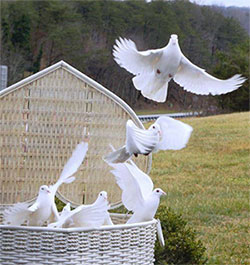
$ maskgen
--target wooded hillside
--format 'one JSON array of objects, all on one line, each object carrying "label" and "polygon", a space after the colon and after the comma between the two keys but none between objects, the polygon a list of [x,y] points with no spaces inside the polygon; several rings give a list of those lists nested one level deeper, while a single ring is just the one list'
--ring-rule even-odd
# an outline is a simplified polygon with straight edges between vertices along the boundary
[{"label": "wooded hillside", "polygon": [[246,7],[238,7],[232,6],[228,7],[218,6],[212,6],[212,9],[221,13],[226,17],[230,17],[234,18],[239,21],[240,25],[248,32],[248,35],[250,35],[250,20],[249,22],[250,16],[250,9]]},{"label": "wooded hillside", "polygon": [[219,97],[199,96],[186,92],[171,81],[167,102],[163,104],[157,104],[144,98],[133,86],[131,79],[132,75],[115,63],[112,56],[112,47],[116,39],[120,36],[132,39],[136,43],[139,50],[162,47],[166,45],[171,34],[176,33],[179,37],[179,42],[184,54],[194,63],[220,78],[227,78],[237,73],[241,73],[249,79],[249,70],[248,51],[249,39],[248,35],[238,22],[232,18],[227,18],[208,7],[203,7],[184,1],[155,1],[148,3],[141,1],[51,1],[15,1],[1,2],[1,24],[2,28],[1,43],[1,64],[9,66],[9,85],[21,79],[26,75],[36,72],[62,59],[111,90],[123,99],[135,109],[150,108],[162,108],[170,110],[201,110],[213,112],[224,109],[239,110],[246,110],[250,107],[248,102],[249,88],[248,80],[242,88],[228,95]]}]

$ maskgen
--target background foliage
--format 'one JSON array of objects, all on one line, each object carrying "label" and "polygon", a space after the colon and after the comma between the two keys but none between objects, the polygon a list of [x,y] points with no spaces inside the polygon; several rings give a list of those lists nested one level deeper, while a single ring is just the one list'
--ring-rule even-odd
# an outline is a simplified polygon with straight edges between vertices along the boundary
[{"label": "background foliage", "polygon": [[205,248],[200,240],[197,239],[196,232],[192,228],[188,226],[186,221],[180,216],[182,215],[177,215],[173,210],[163,205],[161,205],[158,209],[156,217],[160,219],[164,237],[165,242],[165,246],[163,247],[160,246],[159,241],[156,242],[155,255],[155,265],[180,264],[205,264],[207,260],[205,253]]},{"label": "background foliage", "polygon": [[249,64],[247,46],[249,42],[249,38],[246,32],[237,21],[230,17],[225,17],[220,13],[209,7],[203,7],[184,1],[153,1],[149,3],[142,1],[65,1],[61,0],[33,1],[22,1],[2,1],[1,6],[1,63],[9,66],[9,85],[60,60],[64,60],[111,90],[136,109],[154,108],[196,110],[202,109],[209,112],[217,112],[221,110],[245,110],[249,108],[247,101],[249,92],[248,83],[234,94],[216,99],[208,96],[199,96],[183,91],[175,82],[171,83],[167,102],[163,104],[158,104],[144,98],[133,86],[130,74],[115,63],[112,57],[112,47],[116,39],[120,36],[133,39],[140,50],[162,47],[166,45],[172,32],[178,34],[180,44],[185,55],[195,63],[219,77],[227,78],[236,73],[242,73],[249,78],[249,71],[247,71]]}]

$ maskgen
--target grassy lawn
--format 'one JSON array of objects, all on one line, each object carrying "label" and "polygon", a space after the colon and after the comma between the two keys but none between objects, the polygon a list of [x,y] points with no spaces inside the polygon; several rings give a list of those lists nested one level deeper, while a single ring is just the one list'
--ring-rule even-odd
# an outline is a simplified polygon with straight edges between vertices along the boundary
[{"label": "grassy lawn", "polygon": [[153,155],[153,161],[150,176],[152,177],[156,187],[159,187],[168,192],[167,198],[163,198],[162,203],[174,209],[176,213],[181,213],[191,226],[197,230],[200,238],[206,247],[209,259],[208,264],[250,264],[249,252],[249,192],[250,158],[249,154],[250,148],[250,112],[222,115],[203,118],[194,118],[184,119],[183,121],[191,125],[194,130],[188,145],[186,148],[180,151],[170,151],[160,152]]}]

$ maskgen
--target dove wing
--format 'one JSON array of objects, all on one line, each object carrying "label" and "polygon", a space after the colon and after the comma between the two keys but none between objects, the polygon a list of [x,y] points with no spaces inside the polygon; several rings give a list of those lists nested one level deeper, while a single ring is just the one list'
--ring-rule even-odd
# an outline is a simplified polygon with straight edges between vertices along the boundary
[{"label": "dove wing", "polygon": [[83,209],[84,205],[80,205],[82,206],[79,206],[73,210],[70,210],[69,208],[68,212],[65,213],[60,215],[58,223],[62,224],[60,225],[63,226],[63,225],[67,220],[71,218]]},{"label": "dove wing", "polygon": [[154,186],[152,181],[150,177],[140,169],[137,167],[135,163],[131,160],[130,160],[127,166],[130,172],[136,179],[139,184],[142,195],[144,200],[150,195],[153,190]]},{"label": "dove wing", "polygon": [[116,43],[113,47],[113,53],[114,59],[120,66],[124,68],[131,73],[135,75],[141,74],[145,72],[152,72],[155,64],[157,64],[161,57],[163,53],[164,48],[160,49],[150,50],[139,52],[135,44],[132,40],[130,40],[119,38],[119,41],[117,38]]},{"label": "dove wing", "polygon": [[39,208],[40,204],[40,203],[41,202],[37,201],[27,209],[31,212],[34,212]]},{"label": "dove wing", "polygon": [[72,155],[65,165],[58,180],[54,185],[50,186],[50,188],[51,192],[55,193],[60,185],[63,183],[70,183],[74,181],[75,179],[75,177],[71,177],[78,169],[82,163],[86,155],[88,148],[88,143],[82,142],[78,144],[72,154]]},{"label": "dove wing", "polygon": [[130,211],[135,212],[143,206],[144,202],[148,195],[152,192],[153,186],[152,180],[135,165],[134,163],[130,164],[127,162],[124,163],[110,164],[110,165],[114,169],[110,171],[115,177],[118,185],[122,191],[122,201],[125,207]]},{"label": "dove wing", "polygon": [[107,211],[109,208],[107,201],[102,203],[95,204],[97,203],[95,203],[91,205],[82,205],[73,210],[71,215],[67,218],[72,218],[75,225],[82,226],[102,226],[107,216]]},{"label": "dove wing", "polygon": [[185,147],[188,142],[192,132],[193,128],[189,125],[182,122],[166,116],[161,116],[163,117],[158,118],[156,122],[155,123],[159,124],[161,128],[161,139],[156,148],[158,151],[158,149],[163,150],[179,150]]},{"label": "dove wing", "polygon": [[198,94],[203,95],[207,95],[211,93],[213,95],[217,95],[224,94],[230,92],[239,88],[246,79],[240,75],[235,75],[229,79],[223,80],[216,78],[209,74],[204,70],[195,65],[190,61],[183,55],[182,56],[181,61],[177,72],[174,77],[174,81],[184,88],[184,90]]},{"label": "dove wing", "polygon": [[67,206],[67,212],[65,211],[62,212],[60,216],[58,216],[58,218],[56,222],[52,223],[51,223],[47,226],[51,227],[55,227],[54,228],[58,227],[62,227],[68,219],[72,217],[72,216],[80,211],[81,211],[81,210],[83,206],[80,206],[75,209],[71,211],[70,209],[70,205],[68,203]]},{"label": "dove wing", "polygon": [[158,142],[158,138],[152,130],[146,130],[138,128],[133,122],[132,120],[128,120],[126,126],[126,147],[127,151],[131,154],[147,154],[151,152],[154,148]]},{"label": "dove wing", "polygon": [[27,221],[31,212],[28,210],[29,204],[27,203],[18,203],[6,209],[3,213],[3,224],[16,225],[20,225]]}]

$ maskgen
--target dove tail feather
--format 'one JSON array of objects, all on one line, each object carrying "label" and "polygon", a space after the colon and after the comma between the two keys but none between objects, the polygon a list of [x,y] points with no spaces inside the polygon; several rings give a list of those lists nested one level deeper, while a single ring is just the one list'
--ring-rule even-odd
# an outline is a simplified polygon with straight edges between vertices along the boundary
[{"label": "dove tail feather", "polygon": [[8,225],[20,225],[24,223],[26,221],[28,221],[30,213],[32,212],[28,211],[29,204],[27,203],[18,203],[14,205],[5,210],[3,214],[3,224]]},{"label": "dove tail feather", "polygon": [[115,151],[114,151],[103,157],[103,160],[108,163],[122,163],[124,162],[132,156],[126,151],[126,147],[125,146],[121,148]]},{"label": "dove tail feather", "polygon": [[145,97],[158,102],[163,102],[167,99],[168,82],[162,79],[156,77],[154,73],[150,74],[144,75],[139,75],[135,76],[132,80],[134,85],[136,89],[141,91],[142,95]]}]

